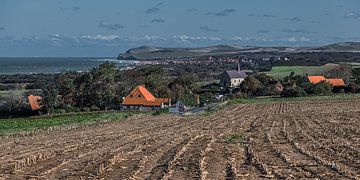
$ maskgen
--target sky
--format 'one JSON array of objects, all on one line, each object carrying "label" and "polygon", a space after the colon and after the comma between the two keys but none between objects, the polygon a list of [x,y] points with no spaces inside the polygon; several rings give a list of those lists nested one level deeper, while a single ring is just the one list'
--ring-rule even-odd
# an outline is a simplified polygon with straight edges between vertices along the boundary
[{"label": "sky", "polygon": [[0,0],[0,57],[114,57],[128,49],[144,45],[151,46],[174,47],[197,47],[223,44],[230,45],[275,46],[315,46],[347,41],[360,41],[360,0],[355,0]]}]

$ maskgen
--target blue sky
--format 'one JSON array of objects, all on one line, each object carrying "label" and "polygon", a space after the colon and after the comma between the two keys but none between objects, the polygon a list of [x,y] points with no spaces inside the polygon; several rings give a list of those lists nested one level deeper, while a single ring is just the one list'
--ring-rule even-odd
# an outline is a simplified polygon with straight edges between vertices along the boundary
[{"label": "blue sky", "polygon": [[102,56],[111,57],[130,48],[142,45],[148,45],[174,47],[192,47],[222,44],[238,45],[277,46],[307,46],[320,45],[343,41],[360,41],[360,0],[354,0],[201,0],[0,0],[0,56]]}]

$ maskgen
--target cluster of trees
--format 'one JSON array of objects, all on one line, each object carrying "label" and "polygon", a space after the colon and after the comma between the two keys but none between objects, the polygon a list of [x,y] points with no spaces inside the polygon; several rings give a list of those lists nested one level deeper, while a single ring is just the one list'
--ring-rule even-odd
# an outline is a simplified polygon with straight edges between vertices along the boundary
[{"label": "cluster of trees", "polygon": [[255,74],[254,76],[250,76],[246,77],[244,81],[241,84],[240,89],[243,95],[250,97],[259,96],[266,96],[279,95],[281,92],[282,87],[281,86],[278,81],[274,80],[273,78],[269,76],[264,73],[259,73],[261,74]]},{"label": "cluster of trees", "polygon": [[197,75],[192,73],[182,75],[182,76],[173,77],[169,76],[167,71],[163,68],[154,66],[144,67],[126,71],[121,71],[112,63],[105,63],[97,67],[92,69],[87,72],[80,73],[74,72],[65,72],[56,76],[53,81],[46,81],[38,82],[36,86],[42,87],[42,91],[41,95],[43,98],[42,103],[45,111],[52,114],[55,110],[76,111],[104,110],[114,108],[118,108],[122,101],[122,98],[129,94],[132,89],[139,84],[143,84],[157,97],[168,97],[174,100],[187,99],[191,96],[194,96],[192,88],[192,84],[198,80]]},{"label": "cluster of trees", "polygon": [[[306,80],[306,77],[292,73],[281,80],[274,80],[269,76],[263,73],[252,76],[248,76],[241,84],[240,89],[240,95],[249,97],[260,96],[267,96],[280,95],[283,97],[300,97],[310,95],[330,95],[334,93],[342,92],[351,93],[355,93],[359,92],[359,86],[357,81],[348,83],[348,85],[342,88],[331,87],[333,86],[325,81],[320,82],[316,84],[312,84]],[[360,79],[360,69],[356,70]]]}]

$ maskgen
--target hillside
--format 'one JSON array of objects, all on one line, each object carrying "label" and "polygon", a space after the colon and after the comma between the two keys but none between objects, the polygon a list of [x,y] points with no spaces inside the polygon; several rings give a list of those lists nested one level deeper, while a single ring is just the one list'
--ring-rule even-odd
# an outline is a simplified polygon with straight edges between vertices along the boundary
[{"label": "hillside", "polygon": [[133,60],[154,59],[175,58],[194,57],[209,56],[226,55],[248,53],[264,52],[283,53],[293,53],[316,52],[360,52],[360,42],[343,42],[341,43],[331,44],[326,46],[306,47],[267,47],[245,46],[239,46],[221,45],[205,47],[195,48],[168,48],[148,46],[143,46],[131,49],[130,49],[123,54],[119,54],[118,59]]}]

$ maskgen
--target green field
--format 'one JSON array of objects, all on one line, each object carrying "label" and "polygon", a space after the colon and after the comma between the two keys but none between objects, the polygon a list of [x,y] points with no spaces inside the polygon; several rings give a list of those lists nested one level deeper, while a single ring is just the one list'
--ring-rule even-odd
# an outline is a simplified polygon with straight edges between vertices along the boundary
[{"label": "green field", "polygon": [[8,93],[8,91],[0,91],[0,97],[3,97],[7,95]]},{"label": "green field", "polygon": [[2,90],[4,91],[0,91],[0,97],[4,97],[8,95],[9,93],[14,92],[23,93],[28,91],[25,90]]},{"label": "green field", "polygon": [[228,105],[239,104],[248,104],[267,103],[279,103],[283,102],[302,101],[313,101],[332,100],[345,100],[358,99],[360,98],[360,94],[332,94],[334,95],[326,96],[316,96],[296,97],[289,98],[281,97],[262,96],[255,98],[247,98],[249,99],[244,98],[232,100],[228,102]]},{"label": "green field", "polygon": [[77,114],[73,114],[57,116],[52,117],[46,116],[30,118],[24,118],[4,119],[0,119],[0,135],[19,132],[22,131],[30,131],[38,129],[51,127],[56,126],[74,124],[88,124],[96,122],[107,121],[113,121],[120,120],[126,118],[130,116],[135,113],[127,112],[100,112],[102,113],[96,112],[98,113]]},{"label": "green field", "polygon": [[270,72],[266,72],[266,73],[276,79],[282,78],[288,75],[292,72],[296,73],[294,74],[307,75],[305,74],[312,75],[320,75],[325,72],[332,69],[334,67],[316,66],[274,66]]}]

